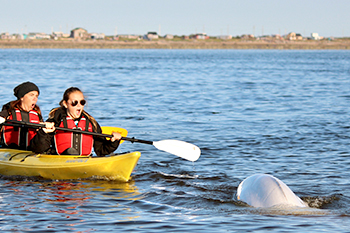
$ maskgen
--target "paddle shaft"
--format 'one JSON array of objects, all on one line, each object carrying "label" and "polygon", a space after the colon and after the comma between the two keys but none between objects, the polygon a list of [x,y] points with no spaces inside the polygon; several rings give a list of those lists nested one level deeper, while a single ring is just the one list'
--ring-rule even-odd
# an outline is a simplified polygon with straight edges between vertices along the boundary
[{"label": "paddle shaft", "polygon": [[[192,144],[185,142],[177,140],[165,140],[153,142],[153,141],[142,140],[138,139],[125,137],[121,137],[121,140],[127,141],[147,144],[152,145],[158,149],[175,155],[177,156],[193,162],[197,160],[200,156],[200,148]],[[21,121],[9,120],[5,120],[7,121],[1,125],[5,125],[17,127],[23,127],[34,128],[38,129],[47,127],[43,124],[40,124]],[[69,132],[78,133],[96,136],[112,138],[114,136],[112,135],[99,133],[79,130],[80,129],[72,129],[59,127],[55,127],[55,129]]]},{"label": "paddle shaft", "polygon": [[[45,128],[45,124],[40,124],[27,122],[23,121],[7,120],[6,121],[11,123],[3,123],[3,125],[14,126],[20,127],[37,128]],[[107,137],[111,138],[114,136],[112,135],[99,133],[87,131],[83,131],[78,129],[72,129],[60,127],[54,127],[58,130],[59,130],[76,133],[80,133],[89,135]],[[121,140],[140,143],[153,145],[153,141],[150,141],[132,138],[126,137],[122,137]]]}]

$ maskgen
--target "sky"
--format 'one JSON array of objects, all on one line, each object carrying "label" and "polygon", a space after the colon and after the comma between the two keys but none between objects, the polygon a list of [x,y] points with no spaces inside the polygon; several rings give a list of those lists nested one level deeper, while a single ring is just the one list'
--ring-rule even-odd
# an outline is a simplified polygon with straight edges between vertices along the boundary
[{"label": "sky", "polygon": [[171,0],[55,0],[0,0],[0,32],[19,33],[42,32],[49,34],[59,31],[66,33],[75,28],[80,27],[85,29],[90,33],[104,33],[105,35],[126,34],[144,35],[148,32],[156,32],[160,35],[170,34],[179,36],[205,32],[210,36],[225,35],[239,36],[245,34],[252,34],[256,36],[278,34],[283,35],[293,32],[300,33],[303,37],[308,37],[313,33],[317,33],[321,36],[328,37],[350,37],[350,0]]}]

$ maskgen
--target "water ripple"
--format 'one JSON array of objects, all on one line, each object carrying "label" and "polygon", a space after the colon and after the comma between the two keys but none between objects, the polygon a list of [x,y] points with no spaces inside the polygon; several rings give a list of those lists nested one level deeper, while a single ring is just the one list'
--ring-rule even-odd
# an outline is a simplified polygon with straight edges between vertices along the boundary
[{"label": "water ripple", "polygon": [[[1,177],[0,196],[0,230],[5,231],[80,232],[103,231],[163,232],[236,231],[301,231],[314,232],[325,231],[348,232],[350,208],[349,163],[349,126],[350,54],[346,51],[210,50],[0,50],[0,96],[4,103],[14,99],[12,88],[25,80],[34,81],[41,89],[39,103],[45,119],[52,108],[57,106],[65,89],[71,86],[78,86],[83,90],[88,102],[86,109],[102,125],[128,128],[129,136],[149,140],[179,139],[198,145],[202,151],[201,158],[194,163],[179,158],[148,145],[124,142],[119,151],[141,151],[142,155],[130,182],[126,183],[98,180],[66,181],[46,181],[21,177]],[[253,208],[234,199],[237,187],[243,179],[255,173],[266,173],[276,176],[312,207],[307,211],[296,210],[288,211],[279,209],[267,210]]]}]

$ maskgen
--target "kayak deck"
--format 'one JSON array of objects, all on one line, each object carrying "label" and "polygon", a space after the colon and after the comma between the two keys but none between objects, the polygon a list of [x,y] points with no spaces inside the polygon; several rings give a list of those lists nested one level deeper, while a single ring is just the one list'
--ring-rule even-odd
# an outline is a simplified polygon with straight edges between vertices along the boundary
[{"label": "kayak deck", "polygon": [[115,180],[126,182],[130,179],[131,174],[137,163],[141,155],[139,151],[107,157],[67,156],[54,155],[34,154],[33,152],[20,150],[8,149],[0,149],[0,175],[11,176],[40,177],[46,179],[56,180],[79,179],[86,179],[90,178],[94,179]]}]

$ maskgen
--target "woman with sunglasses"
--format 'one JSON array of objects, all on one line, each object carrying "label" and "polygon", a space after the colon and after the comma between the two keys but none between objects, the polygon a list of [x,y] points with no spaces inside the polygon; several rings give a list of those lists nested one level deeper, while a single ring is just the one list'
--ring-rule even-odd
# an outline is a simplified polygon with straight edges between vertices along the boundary
[{"label": "woman with sunglasses", "polygon": [[[39,130],[37,134],[32,141],[31,145],[34,152],[41,153],[67,155],[90,155],[93,149],[97,156],[104,156],[110,154],[118,148],[120,142],[121,136],[119,133],[114,132],[111,140],[107,140],[103,137],[89,135],[81,133],[74,133],[60,130],[56,130],[53,128],[54,133],[49,132],[47,133],[43,130]],[[83,131],[87,131],[100,133],[102,132],[101,128],[95,119],[84,110],[84,108],[86,101],[82,92],[78,87],[69,87],[64,93],[63,98],[60,102],[60,107],[53,109],[49,114],[49,118],[46,122],[53,122],[56,127],[61,127],[73,129],[79,129]]]}]

